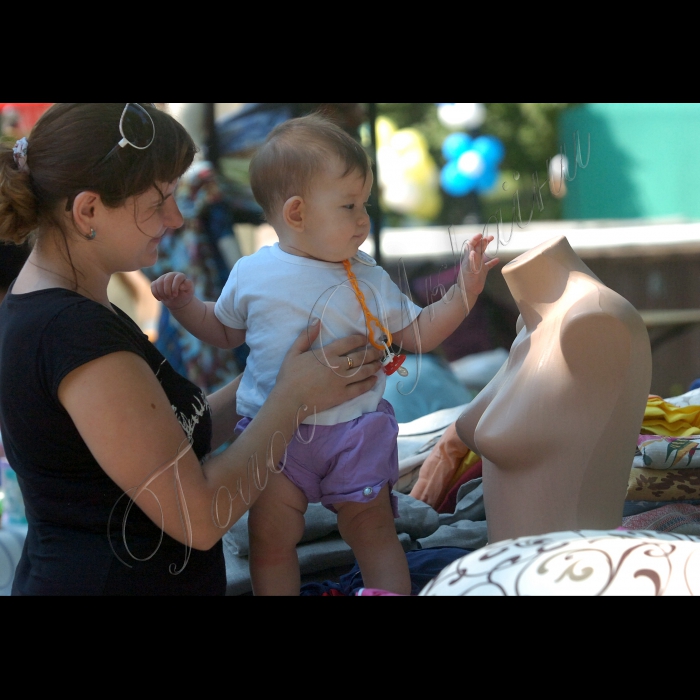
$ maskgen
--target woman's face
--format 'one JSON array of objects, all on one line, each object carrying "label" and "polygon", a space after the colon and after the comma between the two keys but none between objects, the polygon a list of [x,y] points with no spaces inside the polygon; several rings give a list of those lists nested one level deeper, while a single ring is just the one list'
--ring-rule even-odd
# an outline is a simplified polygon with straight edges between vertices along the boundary
[{"label": "woman's face", "polygon": [[[167,232],[182,227],[184,220],[173,195],[178,184],[177,180],[170,183],[160,183],[140,196],[129,198],[121,208],[106,211],[105,233],[109,238],[111,244],[114,271],[129,271],[152,266],[158,261],[158,246]],[[98,241],[102,235],[100,231],[96,230]]]}]

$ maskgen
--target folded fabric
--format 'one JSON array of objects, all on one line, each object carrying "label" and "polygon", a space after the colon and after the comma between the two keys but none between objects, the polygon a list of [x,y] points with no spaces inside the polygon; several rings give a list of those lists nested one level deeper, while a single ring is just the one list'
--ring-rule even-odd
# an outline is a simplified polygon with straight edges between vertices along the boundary
[{"label": "folded fabric", "polygon": [[681,395],[669,398],[665,398],[665,401],[676,406],[700,406],[700,388],[695,388]]},{"label": "folded fabric", "polygon": [[626,501],[682,501],[700,498],[700,469],[686,469],[660,470],[645,468],[632,468],[629,479]]},{"label": "folded fabric", "polygon": [[[397,494],[401,518],[396,521],[398,536],[404,551],[423,550],[439,547],[450,547],[472,550],[486,545],[487,531],[481,479],[475,479],[460,487],[454,513],[440,515],[428,505],[407,495]],[[324,580],[323,573],[340,568],[349,569],[355,559],[351,549],[340,537],[337,527],[337,517],[318,504],[311,504],[307,513],[304,542],[296,547],[302,576]],[[223,537],[227,579],[227,595],[241,595],[249,593],[252,589],[247,556],[241,553],[248,553],[247,515]]]},{"label": "folded fabric", "polygon": [[[426,503],[434,508],[438,507],[444,500],[451,487],[468,467],[472,465],[481,458],[472,452],[458,437],[454,422],[447,429],[425,460],[421,468],[417,482],[411,491],[410,496]],[[465,466],[465,461],[472,462]]]},{"label": "folded fabric", "polygon": [[668,402],[657,396],[649,395],[642,425],[642,433],[657,435],[663,435],[681,437],[687,437],[700,434],[700,406],[696,405],[679,406]]},{"label": "folded fabric", "polygon": [[665,469],[677,469],[700,468],[700,435],[695,435],[688,437],[659,436],[639,435],[633,465],[636,468]]},{"label": "folded fabric", "polygon": [[467,469],[452,487],[448,493],[444,501],[436,509],[439,514],[454,513],[456,508],[458,494],[461,486],[477,478],[482,478],[483,468],[482,470],[483,463],[480,458],[477,463]]},{"label": "folded fabric", "polygon": [[[436,511],[422,502],[404,494],[397,494],[400,517],[395,520],[397,535],[407,534],[409,541],[429,536],[439,528],[439,519]],[[339,538],[337,516],[320,504],[310,504],[305,515],[305,527],[304,534],[300,542],[299,552],[300,556],[307,546],[315,544],[322,540],[327,545],[331,541],[330,536]],[[231,553],[239,557],[247,557],[249,553],[248,514],[245,514],[228,532],[224,537],[224,541],[231,549]],[[350,551],[345,544],[342,549]]]},{"label": "folded fabric", "polygon": [[[668,502],[660,501],[625,501],[623,512],[623,519],[635,515],[658,509],[668,504]],[[700,499],[684,499],[682,504],[686,504],[700,506]]]},{"label": "folded fabric", "polygon": [[671,532],[681,527],[700,522],[700,506],[683,503],[672,503],[654,510],[623,518],[623,527],[629,530],[647,530],[661,532]]}]

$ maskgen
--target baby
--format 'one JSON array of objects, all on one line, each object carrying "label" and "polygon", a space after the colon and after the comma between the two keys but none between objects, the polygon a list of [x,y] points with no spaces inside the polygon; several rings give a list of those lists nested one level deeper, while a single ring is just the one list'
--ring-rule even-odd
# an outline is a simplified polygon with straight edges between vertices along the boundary
[{"label": "baby", "polygon": [[[237,411],[246,418],[235,429],[240,435],[263,405],[276,380],[283,359],[294,340],[314,317],[322,319],[320,343],[358,333],[365,335],[374,346],[385,350],[385,364],[394,369],[398,363],[390,351],[392,342],[413,352],[431,351],[458,327],[484,287],[487,273],[499,260],[484,261],[484,253],[491,238],[473,237],[460,272],[458,283],[439,301],[422,310],[411,302],[376,263],[359,249],[370,233],[370,221],[366,208],[373,183],[371,165],[363,148],[334,123],[315,115],[285,122],[274,130],[252,160],[250,168],[252,190],[280,242],[238,261],[216,305],[194,298],[192,284],[182,273],[169,273],[152,284],[153,294],[191,334],[218,347],[234,348],[246,342],[251,351],[237,397]],[[339,531],[358,559],[365,586],[408,595],[411,587],[406,558],[396,533],[397,501],[391,490],[398,479],[397,424],[391,405],[382,398],[387,381],[382,371],[372,391],[304,421],[290,444],[281,474],[271,474],[267,486],[251,510],[249,521],[251,578],[255,595],[299,595],[300,577],[296,548],[304,533],[304,516],[309,503],[320,503],[337,513]],[[352,374],[356,369],[350,356],[346,365],[332,371]],[[321,350],[315,350],[320,361],[326,361]]]}]

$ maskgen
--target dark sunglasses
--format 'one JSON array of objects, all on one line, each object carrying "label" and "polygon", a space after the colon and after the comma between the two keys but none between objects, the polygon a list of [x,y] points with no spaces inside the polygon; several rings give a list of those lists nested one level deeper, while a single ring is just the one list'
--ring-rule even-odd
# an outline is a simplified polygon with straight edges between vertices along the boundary
[{"label": "dark sunglasses", "polygon": [[121,148],[130,146],[138,150],[146,150],[151,146],[155,138],[155,126],[152,118],[143,105],[155,107],[154,103],[126,103],[120,119],[119,128],[122,138],[114,148],[100,161],[99,165],[103,164],[116,152]]}]

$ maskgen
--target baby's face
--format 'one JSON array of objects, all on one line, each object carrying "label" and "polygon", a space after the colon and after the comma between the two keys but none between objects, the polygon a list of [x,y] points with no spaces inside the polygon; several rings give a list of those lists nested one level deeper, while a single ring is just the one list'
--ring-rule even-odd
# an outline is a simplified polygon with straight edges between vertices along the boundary
[{"label": "baby's face", "polygon": [[373,182],[371,171],[365,181],[357,170],[343,177],[342,174],[344,169],[339,162],[329,167],[327,171],[314,179],[304,200],[305,204],[305,229],[303,237],[304,252],[317,259],[332,262],[340,262],[350,259],[357,254],[359,248],[366,240],[370,231],[370,219],[366,208]]}]

